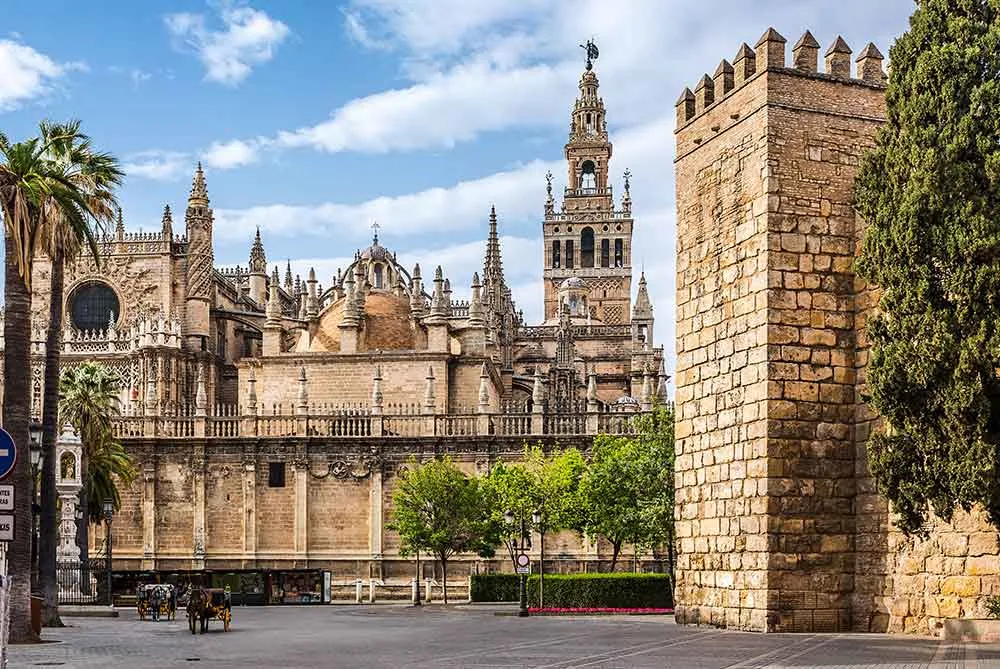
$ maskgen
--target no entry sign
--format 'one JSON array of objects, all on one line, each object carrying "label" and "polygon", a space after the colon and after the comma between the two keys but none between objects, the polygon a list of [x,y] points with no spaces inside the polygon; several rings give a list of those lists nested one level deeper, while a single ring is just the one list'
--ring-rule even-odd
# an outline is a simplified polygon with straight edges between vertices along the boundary
[{"label": "no entry sign", "polygon": [[6,430],[0,428],[0,480],[5,479],[13,470],[15,466],[17,458],[17,453],[16,446],[12,437]]}]

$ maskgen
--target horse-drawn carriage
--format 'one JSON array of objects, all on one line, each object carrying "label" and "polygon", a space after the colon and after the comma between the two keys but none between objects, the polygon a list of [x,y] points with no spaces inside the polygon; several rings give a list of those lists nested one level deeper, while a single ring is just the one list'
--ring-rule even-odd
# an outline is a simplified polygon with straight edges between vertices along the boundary
[{"label": "horse-drawn carriage", "polygon": [[200,621],[200,633],[207,632],[209,619],[215,619],[222,620],[224,631],[229,632],[231,620],[231,594],[228,589],[208,588],[192,588],[186,608],[190,632],[194,635],[198,630],[198,625]]},{"label": "horse-drawn carriage", "polygon": [[141,621],[148,617],[155,621],[164,618],[168,620],[176,619],[176,590],[174,586],[169,584],[147,584],[138,586],[136,594],[136,601],[137,611]]}]

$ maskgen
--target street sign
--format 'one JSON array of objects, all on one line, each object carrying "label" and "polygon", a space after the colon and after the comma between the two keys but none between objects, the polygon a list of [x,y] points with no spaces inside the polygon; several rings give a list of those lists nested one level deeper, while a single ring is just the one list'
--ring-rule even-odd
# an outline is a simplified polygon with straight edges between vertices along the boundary
[{"label": "street sign", "polygon": [[10,484],[0,485],[0,511],[14,511],[14,485]]},{"label": "street sign", "polygon": [[14,515],[0,514],[0,542],[9,542],[14,540]]},{"label": "street sign", "polygon": [[17,451],[14,441],[9,433],[0,427],[0,480],[4,479],[13,471],[17,458]]},{"label": "street sign", "polygon": [[516,566],[516,573],[521,574],[526,574],[530,573],[530,558],[526,553],[521,553],[516,556],[515,562]]}]

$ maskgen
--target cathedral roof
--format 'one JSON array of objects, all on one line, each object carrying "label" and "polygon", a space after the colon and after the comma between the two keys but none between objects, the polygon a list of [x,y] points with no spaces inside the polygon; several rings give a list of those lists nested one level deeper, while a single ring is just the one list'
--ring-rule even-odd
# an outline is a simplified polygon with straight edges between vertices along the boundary
[{"label": "cathedral roof", "polygon": [[[414,332],[411,325],[409,299],[405,296],[398,296],[391,292],[378,290],[371,290],[366,297],[364,307],[365,329],[364,341],[367,350],[410,350],[416,347]],[[339,325],[344,321],[344,309],[346,298],[342,298],[327,308],[321,316],[318,329],[307,350],[309,352],[340,352],[340,334]]]}]

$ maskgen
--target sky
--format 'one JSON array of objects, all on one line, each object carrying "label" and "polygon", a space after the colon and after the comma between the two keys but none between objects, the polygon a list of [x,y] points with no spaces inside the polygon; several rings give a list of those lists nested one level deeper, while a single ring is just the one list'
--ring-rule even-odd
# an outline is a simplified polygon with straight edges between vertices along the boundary
[{"label": "sky", "polygon": [[841,34],[857,53],[871,40],[886,54],[894,38],[906,29],[913,0],[572,0],[350,0],[346,2],[293,0],[128,0],[23,2],[0,0],[0,129],[15,141],[35,134],[40,119],[80,119],[97,146],[118,156],[128,174],[120,195],[127,230],[157,230],[164,204],[172,206],[178,231],[197,160],[203,162],[215,218],[216,264],[246,266],[254,229],[259,226],[270,266],[291,259],[293,271],[303,275],[313,266],[324,286],[370,238],[377,220],[381,241],[407,265],[442,266],[458,299],[467,296],[472,273],[481,267],[490,206],[497,206],[508,282],[529,324],[542,320],[542,221],[546,170],[553,171],[557,194],[567,180],[563,152],[584,55],[579,45],[592,38],[601,48],[596,65],[614,150],[610,171],[618,200],[624,171],[630,169],[635,227],[633,265],[646,272],[656,319],[656,343],[665,346],[672,370],[674,303],[674,103],[681,91],[773,25],[792,45],[808,28],[825,48]]}]

